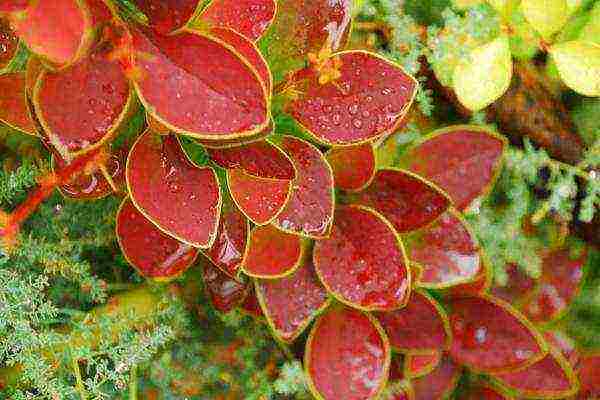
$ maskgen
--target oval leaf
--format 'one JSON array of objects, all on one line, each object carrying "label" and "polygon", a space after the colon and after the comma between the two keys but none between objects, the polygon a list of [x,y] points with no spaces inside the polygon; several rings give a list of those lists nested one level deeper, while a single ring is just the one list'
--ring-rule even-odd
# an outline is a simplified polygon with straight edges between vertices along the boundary
[{"label": "oval leaf", "polygon": [[267,127],[257,134],[255,135],[239,139],[219,140],[213,140],[195,139],[196,142],[209,149],[228,149],[247,145],[264,140],[268,136],[273,132],[274,128],[274,124],[272,120]]},{"label": "oval leaf", "polygon": [[335,214],[335,221],[330,237],[316,242],[314,249],[314,263],[318,274],[325,287],[337,298],[344,303],[367,310],[378,310],[385,311],[397,309],[405,305],[410,293],[411,280],[402,243],[390,224],[382,216],[367,208],[360,206],[338,207]]},{"label": "oval leaf", "polygon": [[450,354],[455,361],[476,371],[492,373],[499,373],[526,367],[538,361],[546,355],[547,349],[545,343],[539,334],[524,317],[511,307],[497,299],[486,297],[466,297],[454,299],[451,303],[450,319],[453,335],[453,339]]},{"label": "oval leaf", "polygon": [[236,52],[220,40],[195,32],[184,32],[174,35],[166,36],[133,30],[134,60],[133,78],[140,98],[149,113],[164,125],[176,132],[204,139],[229,139],[252,136],[263,130],[269,124],[268,100],[266,90],[256,70]]},{"label": "oval leaf", "polygon": [[271,327],[278,338],[285,342],[291,342],[295,340],[318,314],[329,304],[329,298],[327,292],[318,279],[311,261],[307,259],[296,271],[289,276],[274,280],[263,280],[257,279],[255,282],[256,292],[263,311]]},{"label": "oval leaf", "polygon": [[222,271],[231,277],[236,277],[238,273],[248,246],[250,231],[250,223],[230,199],[223,201],[222,210],[219,226],[216,239],[212,247],[204,253],[212,262],[217,267]]},{"label": "oval leaf", "polygon": [[209,248],[216,238],[221,204],[221,196],[217,177],[213,170],[207,167],[201,168],[191,163],[183,151],[176,135],[162,136],[146,131],[133,146],[129,155],[126,171],[127,184],[134,203],[138,209],[162,230],[174,237],[196,247]]},{"label": "oval leaf", "polygon": [[134,0],[134,2],[139,9],[148,19],[149,25],[157,31],[163,34],[167,34],[185,26],[194,15],[197,9],[202,2],[198,0]]},{"label": "oval leaf", "polygon": [[422,287],[433,288],[444,288],[475,280],[484,267],[480,248],[476,241],[475,237],[468,228],[466,223],[455,210],[452,209],[442,215],[432,224],[420,230],[411,233],[403,237],[407,245],[409,260],[420,268],[421,272],[417,285]]},{"label": "oval leaf", "polygon": [[111,138],[124,119],[133,101],[133,96],[129,84],[118,63],[109,61],[105,50],[100,50],[93,53],[83,61],[58,72],[42,72],[35,85],[33,102],[37,116],[51,144],[65,159],[70,154],[77,154],[96,148]]},{"label": "oval leaf", "polygon": [[436,184],[449,194],[457,208],[461,211],[471,205],[474,200],[487,194],[491,188],[500,170],[504,151],[507,145],[506,139],[480,127],[474,126],[452,126],[433,133],[409,149],[401,158],[399,165]]},{"label": "oval leaf", "polygon": [[468,391],[466,394],[466,400],[513,400],[513,398],[501,392],[495,388],[491,386],[485,385],[480,385],[475,387],[469,387]]},{"label": "oval leaf", "polygon": [[526,19],[543,37],[548,38],[560,30],[567,21],[569,16],[568,9],[568,0],[522,0],[521,4],[521,8]]},{"label": "oval leaf", "polygon": [[412,380],[412,383],[415,395],[415,400],[444,399],[453,391],[457,384],[461,374],[461,368],[448,357],[443,357],[438,367],[428,374],[422,377]]},{"label": "oval leaf", "polygon": [[206,263],[203,268],[203,277],[204,285],[214,307],[219,311],[223,313],[228,313],[243,302],[248,294],[250,285],[239,281],[222,272],[220,269],[209,263]]},{"label": "oval leaf", "polygon": [[410,353],[406,355],[404,361],[405,364],[404,369],[404,373],[407,378],[412,379],[425,376],[435,370],[440,365],[442,358],[442,351],[435,351],[428,354],[414,354]]},{"label": "oval leaf", "polygon": [[281,141],[280,146],[290,158],[297,172],[296,178],[293,182],[293,188],[289,199],[284,208],[274,220],[274,224],[284,231],[312,238],[322,238],[328,236],[333,219],[334,200],[333,175],[331,168],[320,151],[312,144],[292,136],[284,136]]},{"label": "oval leaf", "polygon": [[287,155],[281,149],[264,140],[243,146],[225,149],[208,149],[208,153],[212,160],[221,167],[227,169],[241,169],[247,174],[256,177],[283,180],[293,180],[296,176],[296,172],[293,164]]},{"label": "oval leaf", "polygon": [[512,77],[512,60],[508,37],[501,36],[491,42],[473,49],[465,60],[458,61],[453,73],[453,88],[460,102],[467,108],[473,111],[478,111],[486,107],[502,96],[509,87]]},{"label": "oval leaf", "polygon": [[405,171],[393,169],[385,169],[377,171],[373,181],[369,187],[357,196],[356,202],[371,207],[384,215],[399,233],[403,233],[415,230],[427,225],[436,219],[450,207],[450,200],[443,192],[412,173]]},{"label": "oval leaf", "polygon": [[161,279],[171,279],[178,276],[193,264],[199,252],[187,244],[180,242],[165,234],[149,221],[138,211],[129,198],[126,198],[120,206],[116,222],[116,232],[119,245],[127,261],[138,270],[140,274],[148,278]]},{"label": "oval leaf", "polygon": [[253,41],[258,40],[269,26],[273,20],[275,16],[277,5],[274,0],[213,0],[200,16],[200,20],[221,27],[229,28],[243,35]]},{"label": "oval leaf", "polygon": [[386,384],[390,363],[391,353],[388,341],[377,322],[364,313],[349,308],[333,308],[319,318],[311,331],[306,347],[304,362],[310,389],[317,398],[325,400],[360,400],[375,399]]},{"label": "oval leaf", "polygon": [[424,292],[413,291],[406,306],[400,309],[388,312],[375,314],[390,339],[390,343],[394,350],[402,352],[428,352],[432,350],[446,350],[450,347],[451,334],[447,316],[439,304],[430,296]]},{"label": "oval leaf", "polygon": [[571,42],[560,43],[555,45],[550,48],[550,53],[555,62],[562,80],[573,90],[585,96],[600,96],[600,45],[591,42],[577,41],[569,41]]},{"label": "oval leaf", "polygon": [[[417,88],[417,81],[411,76],[405,73],[402,68],[376,55],[362,51],[348,51],[332,55],[326,62],[333,65],[334,73],[328,68],[320,71],[314,66],[295,77],[295,87],[300,94],[290,104],[290,112],[318,141],[329,145],[346,145],[372,141],[385,134],[394,131],[401,123],[414,99]],[[326,73],[333,75],[340,74],[337,78],[323,84],[322,80]]]},{"label": "oval leaf", "polygon": [[280,278],[290,274],[300,265],[302,254],[302,246],[301,239],[297,236],[282,231],[271,225],[257,226],[251,231],[248,247],[248,251],[243,264],[243,271],[248,275],[259,278],[270,279]]},{"label": "oval leaf", "polygon": [[287,180],[255,177],[240,170],[227,170],[227,181],[230,194],[233,199],[242,212],[253,222],[258,225],[265,225],[271,222],[283,209],[291,193],[292,185],[291,181]]},{"label": "oval leaf", "polygon": [[340,189],[348,191],[360,191],[369,185],[375,175],[376,167],[375,151],[370,143],[366,143],[354,146],[340,147],[333,148],[326,153],[326,158],[333,170],[335,186]]},{"label": "oval leaf", "polygon": [[36,135],[36,129],[29,112],[26,94],[26,78],[23,72],[13,73],[0,75],[0,121],[8,125],[13,128],[30,135]]}]

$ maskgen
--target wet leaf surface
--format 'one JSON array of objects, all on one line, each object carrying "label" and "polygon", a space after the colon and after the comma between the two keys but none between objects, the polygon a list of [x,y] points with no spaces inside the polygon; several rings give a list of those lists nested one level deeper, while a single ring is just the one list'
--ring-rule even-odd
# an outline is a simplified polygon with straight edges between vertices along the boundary
[{"label": "wet leaf surface", "polygon": [[371,181],[375,175],[376,167],[375,153],[372,144],[366,143],[361,145],[333,148],[326,153],[326,157],[333,170],[335,184],[336,188],[348,191],[359,191],[366,187]]},{"label": "wet leaf surface", "polygon": [[273,279],[282,277],[290,274],[299,266],[302,254],[302,246],[301,239],[297,236],[282,231],[271,225],[257,226],[251,231],[248,247],[248,251],[243,264],[243,269],[246,274],[251,276],[268,279]]},{"label": "wet leaf surface", "polygon": [[206,263],[203,268],[203,278],[204,284],[213,305],[217,310],[223,313],[228,313],[241,304],[247,296],[249,289],[249,285],[233,278],[223,272],[218,268],[210,263]]},{"label": "wet leaf surface", "polygon": [[216,26],[229,28],[243,35],[249,39],[255,41],[260,38],[270,25],[275,16],[277,5],[274,0],[213,0],[210,4],[203,12],[199,19],[213,24]]}]

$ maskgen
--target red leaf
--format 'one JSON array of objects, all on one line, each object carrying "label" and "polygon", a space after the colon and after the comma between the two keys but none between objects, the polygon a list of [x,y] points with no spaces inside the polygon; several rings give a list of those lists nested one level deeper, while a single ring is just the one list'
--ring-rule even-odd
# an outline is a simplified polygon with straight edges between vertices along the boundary
[{"label": "red leaf", "polygon": [[578,390],[578,384],[576,376],[571,367],[563,356],[558,353],[551,352],[541,360],[524,369],[514,372],[493,375],[501,384],[509,389],[517,392],[519,397],[538,398],[564,398],[574,395]]},{"label": "red leaf", "polygon": [[438,351],[433,351],[435,352],[422,354],[410,353],[405,356],[405,361],[404,372],[406,377],[412,379],[424,376],[434,371],[439,365],[442,359],[442,352]]},{"label": "red leaf", "polygon": [[215,36],[234,48],[234,50],[246,59],[258,73],[265,86],[268,96],[271,95],[273,87],[273,80],[267,63],[258,49],[249,39],[234,30],[225,28],[213,28],[210,32],[210,34]]},{"label": "red leaf", "polygon": [[389,223],[381,216],[368,208],[357,206],[338,207],[335,214],[335,221],[330,238],[317,241],[314,248],[314,263],[318,274],[325,287],[340,301],[365,310],[376,310],[385,311],[397,309],[405,305],[409,298],[411,282],[411,278],[401,241]]},{"label": "red leaf", "polygon": [[27,0],[3,0],[3,2],[0,6],[0,12],[13,12],[22,11],[26,9],[28,5],[29,1]]},{"label": "red leaf", "polygon": [[293,164],[288,156],[281,150],[267,141],[263,140],[246,145],[232,148],[222,149],[208,149],[208,153],[212,160],[221,167],[227,169],[241,169],[247,174],[256,177],[283,180],[291,180],[295,178],[296,172]]},{"label": "red leaf", "polygon": [[[10,26],[8,21],[4,18],[0,18],[0,70],[7,66],[13,59],[16,53],[18,46],[18,38],[15,33]],[[0,10],[2,7],[0,5]]]},{"label": "red leaf", "polygon": [[340,77],[326,84],[320,83],[324,73],[312,68],[296,78],[296,88],[301,93],[298,98],[290,103],[290,113],[318,140],[329,145],[346,145],[372,141],[382,135],[395,130],[403,120],[414,98],[418,82],[399,67],[376,55],[362,51],[349,51],[333,55],[331,60],[338,60]]},{"label": "red leaf", "polygon": [[36,135],[35,125],[31,119],[26,97],[26,81],[24,73],[20,72],[0,75],[0,120],[15,129],[31,135]]},{"label": "red leaf", "polygon": [[438,131],[426,137],[419,143],[415,145],[405,153],[400,161],[400,165],[433,182],[438,185],[449,194],[457,208],[462,211],[470,205],[474,200],[487,194],[491,188],[500,170],[503,154],[508,142],[505,138],[478,126],[453,126]]},{"label": "red leaf", "polygon": [[471,282],[476,279],[484,268],[479,246],[474,236],[458,212],[452,209],[443,214],[432,224],[418,231],[412,232],[404,237],[409,254],[409,259],[421,269],[418,285],[423,287],[434,288],[443,288],[462,283]]},{"label": "red leaf", "polygon": [[318,314],[329,304],[328,294],[319,281],[311,261],[308,260],[289,276],[274,280],[256,280],[256,292],[263,311],[276,336],[285,342],[291,342],[295,340]]},{"label": "red leaf", "polygon": [[334,147],[326,153],[326,158],[333,170],[335,186],[340,189],[348,191],[359,191],[365,188],[372,180],[375,175],[376,165],[375,153],[373,147],[370,143],[365,143],[360,145],[344,147]]},{"label": "red leaf", "polygon": [[315,397],[325,400],[363,400],[376,398],[383,388],[386,382],[390,363],[391,351],[384,333],[376,321],[364,313],[348,308],[333,308],[319,318],[311,331],[306,347],[304,363],[309,380],[309,386]]},{"label": "red leaf", "polygon": [[595,399],[600,396],[600,353],[592,353],[583,357],[577,367],[577,373],[580,383],[580,391],[577,397],[578,400],[586,400]]},{"label": "red leaf", "polygon": [[261,178],[250,175],[240,170],[235,169],[227,171],[227,181],[230,193],[233,199],[242,212],[253,222],[258,225],[265,225],[271,222],[283,209],[290,195],[292,186],[291,181],[287,180],[265,178]]},{"label": "red leaf", "polygon": [[481,296],[483,297],[467,297],[453,299],[450,305],[451,311],[449,316],[453,334],[453,339],[450,354],[455,361],[476,371],[492,373],[500,373],[526,367],[538,361],[546,355],[547,351],[546,345],[541,336],[522,315],[500,300]]},{"label": "red leaf", "polygon": [[223,313],[228,313],[241,304],[245,299],[249,290],[249,284],[245,284],[237,280],[232,278],[210,263],[206,263],[203,268],[203,278],[204,284],[213,305],[217,310]]},{"label": "red leaf", "polygon": [[157,31],[163,34],[167,34],[185,26],[193,17],[201,1],[197,0],[133,0],[136,5],[148,18],[149,25]]},{"label": "red leaf", "polygon": [[371,185],[364,191],[357,195],[356,202],[373,208],[384,215],[394,226],[400,234],[418,229],[431,223],[450,207],[450,200],[445,194],[419,177],[405,171],[392,169],[378,170]]},{"label": "red leaf", "polygon": [[240,306],[240,310],[245,313],[256,318],[262,318],[264,315],[255,293],[253,286],[250,286],[249,292],[244,301]]},{"label": "red leaf", "polygon": [[524,272],[517,264],[508,264],[505,268],[508,278],[505,286],[494,285],[490,290],[491,294],[498,298],[502,299],[514,305],[517,302],[526,295],[531,293],[536,284],[535,280]]},{"label": "red leaf", "polygon": [[135,50],[133,75],[138,93],[148,112],[160,122],[174,131],[203,139],[229,139],[253,136],[260,132],[269,124],[268,95],[257,71],[243,60],[241,55],[227,48],[220,40],[195,32],[183,32],[176,35],[165,36],[136,30],[133,33],[133,43]]},{"label": "red leaf", "polygon": [[501,392],[495,388],[491,386],[485,385],[480,385],[476,387],[470,387],[466,395],[466,400],[513,400],[513,398]]},{"label": "red leaf", "polygon": [[10,15],[11,25],[30,50],[53,64],[64,65],[72,62],[83,55],[93,40],[92,29],[92,15],[90,9],[82,2],[75,0],[55,0],[51,1],[32,1],[24,12]]},{"label": "red leaf", "polygon": [[179,239],[196,247],[209,248],[216,238],[221,204],[221,197],[217,177],[213,170],[207,167],[199,167],[191,163],[183,151],[177,137],[173,135],[162,136],[146,131],[132,147],[127,164],[126,173],[128,187],[136,207],[162,230]]},{"label": "red leaf", "polygon": [[255,135],[240,139],[218,140],[211,140],[195,139],[196,142],[209,149],[228,149],[247,145],[264,140],[268,136],[273,132],[274,126],[273,121],[270,121],[269,125],[259,133]]},{"label": "red leaf", "polygon": [[33,100],[37,116],[50,142],[63,157],[73,154],[77,154],[96,148],[112,138],[134,102],[134,98],[128,82],[122,73],[118,63],[109,61],[106,51],[101,50],[93,53],[83,61],[58,72],[42,72],[36,83]]},{"label": "red leaf", "polygon": [[283,232],[271,225],[256,226],[252,231],[250,235],[247,254],[244,259],[243,270],[246,274],[255,277],[267,279],[274,279],[289,275],[300,265],[302,253],[302,245],[300,237]]},{"label": "red leaf", "polygon": [[448,350],[451,340],[451,334],[448,319],[442,307],[429,295],[424,292],[412,291],[410,298],[406,306],[400,309],[382,313],[376,313],[375,315],[388,335],[392,348],[397,351],[404,352],[427,352],[431,350]]},{"label": "red leaf", "polygon": [[573,367],[577,365],[580,359],[580,353],[574,340],[563,332],[557,329],[543,332],[544,337],[549,345],[553,348],[559,351],[566,359],[569,363]]},{"label": "red leaf", "polygon": [[461,368],[448,357],[443,357],[439,366],[430,373],[420,378],[413,379],[412,383],[415,394],[415,400],[421,400],[444,399],[453,391],[457,384],[461,374]]},{"label": "red leaf", "polygon": [[489,267],[484,261],[482,269],[481,267],[480,271],[472,281],[466,283],[458,284],[449,288],[449,293],[453,296],[458,297],[475,295],[475,296],[486,293],[491,285],[492,275]]},{"label": "red leaf", "polygon": [[328,236],[332,224],[334,203],[333,175],[329,165],[320,151],[314,146],[307,142],[292,136],[284,136],[280,144],[281,148],[286,152],[294,165],[297,175],[293,183],[293,189],[290,197],[283,210],[276,217],[274,224],[285,231],[307,237],[319,239]]},{"label": "red leaf", "polygon": [[217,26],[229,28],[243,35],[252,41],[256,41],[266,30],[272,22],[275,16],[277,5],[274,0],[213,0],[200,16],[201,20],[211,23]]},{"label": "red leaf", "polygon": [[180,242],[165,234],[143,216],[135,207],[128,197],[122,203],[117,215],[116,226],[117,238],[121,249],[128,262],[137,269],[140,274],[148,278],[163,279],[170,279],[179,275],[192,265],[197,257],[198,251],[185,243]]},{"label": "red leaf", "polygon": [[216,240],[210,249],[204,253],[212,262],[217,267],[222,271],[232,277],[236,277],[241,266],[247,248],[250,231],[250,223],[234,204],[230,201],[224,201]]}]

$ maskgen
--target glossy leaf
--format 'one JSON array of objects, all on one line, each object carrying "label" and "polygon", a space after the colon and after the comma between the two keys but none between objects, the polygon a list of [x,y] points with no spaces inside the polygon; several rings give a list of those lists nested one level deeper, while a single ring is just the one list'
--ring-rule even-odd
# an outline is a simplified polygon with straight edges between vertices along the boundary
[{"label": "glossy leaf", "polygon": [[238,273],[248,246],[250,231],[250,225],[248,220],[235,205],[228,198],[227,201],[223,201],[222,210],[216,239],[211,248],[204,253],[216,267],[231,277],[236,277]]},{"label": "glossy leaf", "polygon": [[258,142],[263,140],[267,137],[273,132],[274,126],[272,120],[267,127],[260,132],[258,134],[240,139],[218,140],[212,140],[196,139],[194,140],[203,146],[208,149],[226,149],[243,146]]},{"label": "glossy leaf", "polygon": [[173,135],[163,136],[146,131],[133,146],[129,155],[126,172],[127,183],[133,201],[137,208],[162,230],[170,235],[196,247],[207,248],[211,246],[216,237],[221,206],[221,196],[217,176],[211,168],[196,166],[189,160],[183,151],[177,137]]},{"label": "glossy leaf", "polygon": [[342,0],[333,2],[328,0],[282,0],[277,2],[278,9],[273,25],[260,42],[261,51],[266,57],[275,76],[275,81],[281,81],[288,72],[296,71],[304,67],[310,53],[317,53],[325,47],[333,51],[341,50],[345,45],[348,39],[351,26],[353,2],[349,0]]},{"label": "glossy leaf", "polygon": [[200,4],[202,2],[198,0],[134,0],[134,2],[139,9],[148,19],[149,25],[157,31],[163,34],[167,34],[183,27],[191,20]]},{"label": "glossy leaf", "polygon": [[243,35],[253,41],[259,39],[270,25],[275,16],[277,5],[274,0],[213,0],[201,14],[200,19],[216,26],[229,28]]},{"label": "glossy leaf", "polygon": [[455,285],[449,288],[449,293],[454,296],[458,297],[463,296],[478,295],[483,294],[487,292],[491,285],[492,279],[492,273],[491,268],[484,260],[483,266],[473,280],[468,282]]},{"label": "glossy leaf", "polygon": [[577,373],[580,383],[580,392],[578,393],[577,400],[586,400],[598,398],[600,395],[600,353],[592,353],[583,357],[577,367]]},{"label": "glossy leaf", "polygon": [[0,12],[13,12],[22,11],[26,9],[28,5],[29,1],[30,0],[3,0],[2,4],[0,4]]},{"label": "glossy leaf", "polygon": [[117,238],[121,249],[128,262],[137,269],[140,274],[146,277],[162,280],[175,278],[192,265],[196,258],[198,253],[196,249],[165,234],[149,221],[138,211],[129,198],[125,198],[117,215],[116,227]]},{"label": "glossy leaf", "polygon": [[405,377],[412,379],[424,376],[432,372],[440,365],[443,355],[441,351],[435,351],[431,353],[415,354],[410,353],[405,356],[404,363],[405,363],[404,370]]},{"label": "glossy leaf", "polygon": [[408,302],[405,307],[393,311],[374,314],[390,338],[390,343],[394,350],[402,352],[428,352],[432,350],[449,350],[451,339],[451,333],[447,317],[441,306],[430,296],[424,292],[413,291]]},{"label": "glossy leaf", "polygon": [[263,280],[257,279],[255,282],[256,292],[263,311],[277,337],[286,342],[293,342],[310,323],[318,313],[322,311],[329,303],[329,298],[327,292],[318,279],[311,261],[307,259],[298,269],[289,276],[274,280]]},{"label": "glossy leaf", "polygon": [[385,216],[399,233],[403,233],[415,230],[427,225],[436,219],[450,207],[450,200],[443,192],[413,174],[406,171],[393,169],[383,169],[378,171],[369,187],[357,196],[356,202],[373,208]]},{"label": "glossy leaf", "polygon": [[422,377],[411,380],[415,395],[415,400],[421,400],[444,399],[453,391],[456,386],[462,372],[460,367],[448,357],[443,357],[438,367],[428,374]]},{"label": "glossy leaf", "polygon": [[570,337],[562,331],[555,328],[554,330],[544,331],[543,335],[549,346],[560,352],[562,355],[572,367],[575,367],[579,362],[581,354],[574,339]]},{"label": "glossy leaf", "polygon": [[133,30],[134,64],[133,75],[138,94],[147,111],[160,122],[174,131],[203,139],[229,139],[252,136],[263,130],[269,124],[268,96],[258,73],[241,55],[226,47],[224,42],[197,32],[183,32],[175,35],[163,36],[146,31]]},{"label": "glossy leaf", "polygon": [[552,46],[549,51],[556,64],[561,78],[565,84],[575,91],[585,96],[600,96],[600,44],[583,41],[570,41]]},{"label": "glossy leaf", "polygon": [[487,44],[475,48],[466,59],[459,62],[454,69],[453,76],[453,88],[459,101],[468,109],[474,111],[482,110],[502,96],[507,90],[511,82],[513,66],[508,37],[502,34],[501,36]]},{"label": "glossy leaf", "polygon": [[262,318],[264,315],[258,300],[256,296],[255,290],[253,286],[250,286],[249,292],[239,308],[241,311],[253,317],[258,318]]},{"label": "glossy leaf", "polygon": [[112,137],[132,106],[133,99],[129,84],[117,62],[109,61],[107,52],[99,49],[83,61],[58,72],[42,72],[36,83],[33,96],[36,114],[51,144],[64,157],[70,154],[76,154],[96,148]]},{"label": "glossy leaf", "polygon": [[369,185],[375,175],[376,167],[375,151],[370,143],[366,143],[360,145],[344,147],[337,147],[333,148],[326,153],[326,158],[333,170],[335,186],[339,189],[350,191],[360,191]]},{"label": "glossy leaf", "polygon": [[449,194],[457,208],[461,211],[471,205],[474,200],[487,194],[491,188],[500,170],[504,150],[507,144],[506,139],[477,126],[453,126],[435,132],[409,149],[402,157],[400,161],[401,166],[436,184]]},{"label": "glossy leaf", "polygon": [[10,15],[11,25],[30,50],[53,64],[62,65],[72,62],[84,55],[93,38],[92,29],[92,15],[90,10],[83,2],[75,0],[56,0],[52,1],[32,1],[24,12]]},{"label": "glossy leaf", "polygon": [[[329,145],[346,145],[372,141],[385,134],[394,131],[402,122],[414,98],[417,88],[417,81],[398,66],[376,55],[362,51],[348,51],[332,55],[326,62],[334,64],[335,73],[327,69],[320,70],[314,66],[295,76],[295,88],[300,94],[289,104],[291,115],[319,141]],[[326,74],[338,74],[338,78],[322,83]]]},{"label": "glossy leaf", "polygon": [[567,21],[568,17],[568,0],[522,0],[521,7],[526,20],[544,37],[548,38],[555,33],[560,30]]},{"label": "glossy leaf", "polygon": [[317,320],[307,341],[304,362],[307,373],[309,386],[316,398],[326,400],[360,400],[375,399],[386,384],[390,362],[391,352],[387,339],[376,321],[367,315],[359,311],[342,307],[331,309]]},{"label": "glossy leaf", "polygon": [[298,175],[293,182],[291,195],[283,210],[275,218],[274,223],[282,230],[299,235],[318,239],[328,236],[333,219],[334,198],[333,175],[331,168],[320,151],[312,144],[292,136],[284,136],[281,141],[280,146],[290,158]]},{"label": "glossy leaf", "polygon": [[16,53],[18,48],[19,40],[15,33],[10,26],[8,20],[0,17],[0,71],[8,65],[13,59]]},{"label": "glossy leaf", "polygon": [[282,277],[290,274],[300,265],[302,254],[302,243],[300,237],[281,231],[272,225],[256,226],[252,231],[250,235],[247,254],[244,259],[243,270],[246,274],[255,277],[267,279],[273,279]]},{"label": "glossy leaf", "polygon": [[504,386],[516,392],[520,397],[537,398],[553,398],[557,399],[569,397],[578,391],[578,384],[576,376],[571,367],[561,354],[551,352],[541,360],[524,369],[514,372],[493,375]]},{"label": "glossy leaf", "polygon": [[289,157],[281,150],[267,141],[263,140],[243,146],[225,149],[208,149],[208,154],[215,163],[221,167],[227,169],[241,169],[247,174],[256,177],[283,180],[293,180],[296,176],[296,172],[293,164]]},{"label": "glossy leaf", "polygon": [[510,306],[499,300],[484,296],[457,298],[453,299],[449,316],[453,335],[453,339],[450,354],[455,361],[475,371],[494,373],[504,372],[526,367],[538,361],[546,355],[547,351],[546,345],[540,335],[529,323],[526,319]]},{"label": "glossy leaf", "polygon": [[0,75],[0,121],[22,132],[32,135],[36,135],[36,129],[30,115],[26,97],[26,80],[24,72],[13,73]]},{"label": "glossy leaf", "polygon": [[421,274],[416,285],[431,288],[444,288],[475,280],[484,267],[480,249],[475,237],[469,229],[459,213],[451,208],[430,225],[403,237],[407,245],[409,260],[421,269]]},{"label": "glossy leaf", "polygon": [[210,263],[206,263],[203,268],[203,277],[204,285],[214,307],[219,311],[223,313],[228,313],[243,302],[248,294],[250,284],[244,283],[232,278]]},{"label": "glossy leaf", "polygon": [[265,225],[271,222],[283,209],[290,195],[292,187],[291,181],[279,179],[261,178],[250,175],[240,170],[235,169],[227,171],[227,181],[229,190],[233,199],[242,212],[253,222],[258,225]]},{"label": "glossy leaf", "polygon": [[335,221],[330,237],[316,242],[313,256],[317,273],[325,286],[340,301],[362,309],[386,311],[397,309],[406,304],[410,295],[411,278],[401,241],[389,223],[382,216],[367,208],[359,206],[338,207],[335,214]]}]

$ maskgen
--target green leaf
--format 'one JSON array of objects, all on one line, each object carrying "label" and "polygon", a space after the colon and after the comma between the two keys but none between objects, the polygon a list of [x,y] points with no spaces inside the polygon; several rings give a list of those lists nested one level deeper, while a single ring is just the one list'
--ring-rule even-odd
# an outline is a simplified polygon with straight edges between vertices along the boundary
[{"label": "green leaf", "polygon": [[589,12],[589,20],[583,28],[580,34],[579,38],[580,40],[592,42],[600,45],[600,3],[596,3],[595,7]]},{"label": "green leaf", "polygon": [[576,40],[555,45],[550,48],[550,53],[557,66],[560,76],[566,85],[575,91],[583,95],[594,97],[600,96],[600,45],[590,42]]},{"label": "green leaf", "polygon": [[507,36],[503,35],[491,42],[474,49],[466,60],[461,60],[454,70],[453,79],[453,86],[459,100],[463,105],[471,110],[476,111],[483,109],[502,96],[509,86],[512,75],[512,60]]},{"label": "green leaf", "polygon": [[523,0],[521,6],[525,17],[531,24],[544,38],[548,38],[555,33],[560,30],[567,21],[569,8],[566,0]]}]

